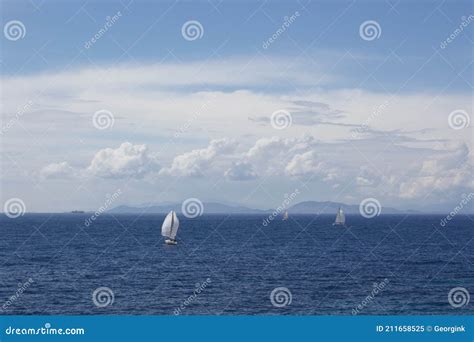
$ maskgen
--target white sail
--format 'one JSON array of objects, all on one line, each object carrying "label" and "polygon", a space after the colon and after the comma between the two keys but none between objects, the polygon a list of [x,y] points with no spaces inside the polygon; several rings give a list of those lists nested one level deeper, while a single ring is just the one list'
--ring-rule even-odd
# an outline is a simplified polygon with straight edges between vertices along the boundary
[{"label": "white sail", "polygon": [[285,211],[284,215],[283,216],[283,220],[287,220],[288,218],[288,211]]},{"label": "white sail", "polygon": [[171,211],[166,217],[162,225],[162,236],[164,236],[174,240],[176,236],[179,226],[179,221],[175,212]]},{"label": "white sail", "polygon": [[342,209],[340,207],[339,210],[338,210],[335,222],[335,224],[344,225],[345,223],[345,215]]}]

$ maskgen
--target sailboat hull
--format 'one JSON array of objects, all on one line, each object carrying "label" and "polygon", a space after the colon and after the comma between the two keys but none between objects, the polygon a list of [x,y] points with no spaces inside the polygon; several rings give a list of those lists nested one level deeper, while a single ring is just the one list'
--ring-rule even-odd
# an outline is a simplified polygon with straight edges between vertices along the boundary
[{"label": "sailboat hull", "polygon": [[175,240],[166,239],[165,242],[165,244],[170,245],[177,245],[177,241]]}]

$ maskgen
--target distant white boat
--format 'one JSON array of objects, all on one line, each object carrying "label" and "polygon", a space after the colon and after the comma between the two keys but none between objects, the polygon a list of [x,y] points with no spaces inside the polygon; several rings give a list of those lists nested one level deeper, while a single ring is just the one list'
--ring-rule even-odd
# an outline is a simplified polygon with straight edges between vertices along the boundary
[{"label": "distant white boat", "polygon": [[336,217],[335,222],[334,221],[333,225],[340,225],[345,226],[345,215],[342,209],[339,207]]},{"label": "distant white boat", "polygon": [[285,212],[282,219],[284,221],[288,220],[289,215],[288,217],[288,211],[285,211]]},{"label": "distant white boat", "polygon": [[176,211],[170,211],[165,218],[162,225],[162,236],[169,238],[165,240],[165,243],[169,245],[175,245],[177,244],[176,237],[179,226],[179,221],[175,212]]}]

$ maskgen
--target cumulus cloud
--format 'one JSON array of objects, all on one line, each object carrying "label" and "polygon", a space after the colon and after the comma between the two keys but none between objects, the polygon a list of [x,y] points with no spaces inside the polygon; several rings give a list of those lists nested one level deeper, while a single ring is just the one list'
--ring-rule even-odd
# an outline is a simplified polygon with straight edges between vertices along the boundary
[{"label": "cumulus cloud", "polygon": [[311,176],[317,174],[321,169],[322,163],[317,160],[317,157],[314,151],[309,151],[304,153],[295,155],[287,165],[285,170],[289,175],[294,176]]},{"label": "cumulus cloud", "polygon": [[164,168],[160,172],[161,175],[181,176],[202,177],[205,171],[210,171],[214,169],[223,162],[223,160],[227,154],[231,154],[235,150],[236,146],[235,142],[229,139],[223,138],[225,139],[216,139],[211,141],[208,147],[201,149],[196,149],[177,156],[173,160],[170,167]]},{"label": "cumulus cloud", "polygon": [[364,165],[359,168],[359,173],[356,177],[356,184],[361,187],[367,186],[375,186],[379,185],[384,175],[379,175],[376,171],[369,167]]},{"label": "cumulus cloud", "polygon": [[230,181],[251,181],[261,177],[275,177],[289,181],[293,180],[326,184],[328,189],[335,188],[348,184],[352,196],[366,196],[371,195],[386,198],[419,199],[433,193],[439,196],[449,197],[474,188],[474,181],[472,177],[472,158],[468,146],[463,143],[446,145],[444,149],[432,150],[393,145],[389,145],[383,158],[374,158],[374,143],[370,141],[358,141],[356,146],[348,153],[345,143],[334,144],[321,142],[310,136],[304,136],[297,138],[267,137],[258,139],[249,145],[237,144],[234,140],[227,138],[211,140],[206,147],[179,154],[164,162],[166,166],[160,169],[156,159],[148,150],[146,145],[134,145],[126,141],[118,147],[101,149],[94,155],[89,165],[82,169],[74,169],[66,162],[50,164],[41,169],[42,179],[64,178],[79,175],[90,177],[113,178],[122,178],[126,177],[141,178],[148,174],[154,174],[162,179],[172,177],[205,178],[222,177]]},{"label": "cumulus cloud", "polygon": [[99,151],[95,154],[90,164],[86,170],[87,174],[99,177],[108,178],[117,178],[130,177],[141,178],[147,173],[158,170],[158,165],[156,159],[150,155],[146,145],[134,145],[129,142],[124,142],[117,149],[106,148]]},{"label": "cumulus cloud", "polygon": [[232,165],[233,166],[226,171],[225,172],[226,179],[240,181],[252,180],[258,178],[257,174],[254,170],[252,166],[252,165],[247,162],[237,162]]},{"label": "cumulus cloud", "polygon": [[316,178],[321,180],[330,182],[331,181],[337,180],[339,175],[336,169],[328,166],[327,163],[318,160],[318,157],[314,151],[309,151],[301,154],[296,154],[286,166],[285,171],[288,175],[293,177],[309,179]]},{"label": "cumulus cloud", "polygon": [[474,189],[474,180],[472,176],[474,167],[473,162],[469,157],[469,147],[464,143],[450,145],[446,150],[440,152],[422,161],[418,167],[418,172],[410,174],[400,185],[400,196],[403,198],[417,198],[429,196],[431,194],[439,196],[440,193],[447,195],[461,192],[466,189],[470,190]]},{"label": "cumulus cloud", "polygon": [[304,136],[300,138],[287,138],[275,137],[258,139],[253,146],[251,146],[244,156],[245,160],[257,166],[261,173],[267,175],[274,175],[298,177],[309,177],[317,174],[326,178],[330,175],[322,173],[330,170],[324,162],[316,156],[316,151],[318,143],[312,136]]},{"label": "cumulus cloud", "polygon": [[[273,164],[274,165],[281,170],[282,163],[286,163],[295,153],[299,153],[306,152],[315,147],[316,140],[310,136],[304,136],[300,138],[283,138],[279,137],[263,138],[257,140],[254,145],[250,147],[245,157],[254,162],[267,164],[271,170]],[[270,160],[277,163],[275,164],[267,163]]]},{"label": "cumulus cloud", "polygon": [[76,175],[76,170],[70,166],[68,162],[61,162],[57,163],[53,163],[46,166],[41,169],[40,173],[40,177],[43,179],[70,178]]}]

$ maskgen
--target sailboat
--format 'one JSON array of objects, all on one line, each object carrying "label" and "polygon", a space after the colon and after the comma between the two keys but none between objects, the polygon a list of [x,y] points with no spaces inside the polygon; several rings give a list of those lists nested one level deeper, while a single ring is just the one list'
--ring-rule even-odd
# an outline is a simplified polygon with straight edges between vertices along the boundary
[{"label": "sailboat", "polygon": [[179,221],[175,212],[176,211],[170,211],[165,218],[162,225],[162,233],[161,231],[162,236],[169,238],[165,240],[165,243],[169,245],[177,245],[176,236],[179,226]]},{"label": "sailboat", "polygon": [[340,225],[345,226],[345,215],[342,209],[339,207],[336,217],[335,222],[334,221],[333,225]]},{"label": "sailboat", "polygon": [[285,212],[282,219],[284,221],[288,220],[288,211],[285,211]]}]

